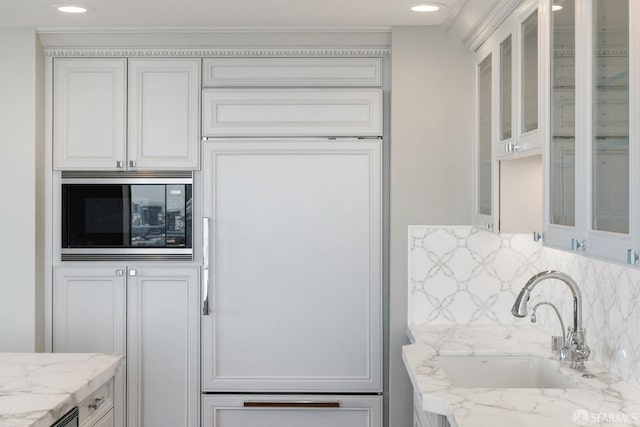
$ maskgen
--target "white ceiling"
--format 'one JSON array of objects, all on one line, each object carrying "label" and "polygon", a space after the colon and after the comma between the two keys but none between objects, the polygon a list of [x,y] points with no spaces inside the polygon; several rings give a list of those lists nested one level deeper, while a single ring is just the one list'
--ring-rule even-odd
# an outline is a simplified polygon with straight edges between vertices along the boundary
[{"label": "white ceiling", "polygon": [[[474,10],[478,8],[485,10],[495,5],[496,0],[435,0],[446,6],[436,13],[415,13],[408,9],[421,0],[199,0],[0,0],[0,27],[74,28],[119,27],[291,27],[353,27],[366,26],[371,27],[405,25],[440,25],[450,27],[463,9]],[[88,6],[93,9],[90,13],[79,15],[63,14],[53,9],[53,4],[74,3]]]}]

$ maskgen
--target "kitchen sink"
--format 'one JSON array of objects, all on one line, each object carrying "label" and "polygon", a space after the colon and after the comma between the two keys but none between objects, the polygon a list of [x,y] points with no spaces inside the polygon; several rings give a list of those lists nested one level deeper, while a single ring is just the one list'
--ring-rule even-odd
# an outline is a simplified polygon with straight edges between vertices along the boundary
[{"label": "kitchen sink", "polygon": [[451,385],[455,387],[470,388],[577,388],[578,386],[560,372],[558,361],[536,356],[488,356],[468,355],[460,356],[438,356],[440,366],[448,378]]}]

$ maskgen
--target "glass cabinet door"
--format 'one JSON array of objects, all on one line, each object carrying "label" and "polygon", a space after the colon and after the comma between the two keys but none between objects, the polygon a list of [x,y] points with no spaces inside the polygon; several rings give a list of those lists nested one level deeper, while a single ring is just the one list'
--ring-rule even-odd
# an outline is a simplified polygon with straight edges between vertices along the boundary
[{"label": "glass cabinet door", "polygon": [[500,140],[503,141],[512,138],[512,37],[510,34],[500,45]]},{"label": "glass cabinet door", "polygon": [[521,117],[521,133],[526,133],[538,129],[538,12],[534,11],[521,25],[522,43],[522,84]]},{"label": "glass cabinet door", "polygon": [[490,216],[492,213],[492,144],[491,140],[492,130],[492,56],[488,55],[479,65],[477,69],[478,93],[478,131],[477,139],[478,143],[477,168],[477,208],[478,214]]},{"label": "glass cabinet door", "polygon": [[575,97],[576,93],[575,78],[576,63],[575,54],[575,0],[555,0],[551,19],[551,132],[549,156],[550,166],[549,170],[550,176],[549,222],[556,225],[569,226],[575,226],[575,209],[576,167],[575,154],[576,124]]},{"label": "glass cabinet door", "polygon": [[593,0],[593,44],[592,111],[593,135],[591,147],[591,207],[592,211],[591,222],[592,230],[625,234],[629,234],[629,209],[630,193],[629,170],[630,161],[629,150],[629,0]]}]

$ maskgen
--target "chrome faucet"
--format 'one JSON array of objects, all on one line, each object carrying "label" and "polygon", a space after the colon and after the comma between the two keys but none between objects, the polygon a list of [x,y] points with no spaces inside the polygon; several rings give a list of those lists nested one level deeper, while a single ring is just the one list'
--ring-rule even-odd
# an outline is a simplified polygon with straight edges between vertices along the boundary
[{"label": "chrome faucet", "polygon": [[567,285],[571,290],[573,297],[573,327],[569,329],[560,354],[562,360],[569,360],[571,368],[578,369],[584,369],[584,361],[587,360],[590,354],[590,349],[586,344],[585,335],[585,331],[582,324],[582,296],[577,284],[571,277],[564,273],[552,270],[538,273],[529,279],[517,297],[511,311],[512,314],[517,317],[523,317],[527,316],[527,303],[530,297],[530,294],[537,284],[547,279],[556,279]]}]

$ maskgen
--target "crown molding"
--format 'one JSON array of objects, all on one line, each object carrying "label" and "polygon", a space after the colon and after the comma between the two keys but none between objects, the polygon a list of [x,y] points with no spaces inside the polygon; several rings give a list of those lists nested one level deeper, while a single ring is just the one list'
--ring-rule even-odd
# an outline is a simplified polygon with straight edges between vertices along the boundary
[{"label": "crown molding", "polygon": [[41,27],[36,29],[37,33],[42,34],[150,34],[157,33],[180,34],[217,34],[254,33],[391,33],[391,27],[387,26],[329,26],[325,27],[321,26],[314,27],[274,26],[239,26],[217,27],[189,26],[191,27]]},{"label": "crown molding", "polygon": [[373,48],[369,47],[363,48],[352,47],[346,48],[210,48],[172,48],[168,49],[152,48],[45,48],[45,55],[51,57],[383,57],[390,56],[390,49],[385,47]]},{"label": "crown molding", "polygon": [[448,31],[459,16],[460,16],[461,12],[467,4],[468,0],[458,0],[453,6],[445,19],[442,24],[442,28],[446,31]]},{"label": "crown molding", "polygon": [[515,10],[524,0],[500,0],[498,4],[490,10],[490,11],[478,26],[464,41],[472,51],[476,51],[489,37]]},{"label": "crown molding", "polygon": [[372,57],[389,56],[391,41],[391,31],[382,27],[368,28],[312,28],[304,29],[290,27],[284,28],[194,28],[105,28],[83,29],[40,29],[38,36],[47,56],[86,57],[125,57],[129,56],[154,57]]}]

